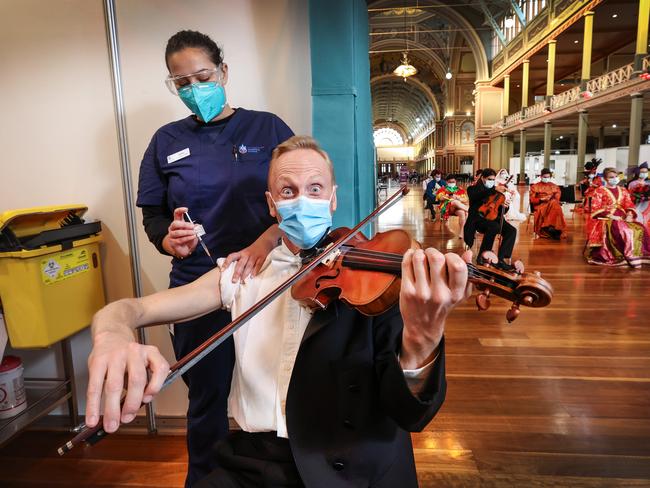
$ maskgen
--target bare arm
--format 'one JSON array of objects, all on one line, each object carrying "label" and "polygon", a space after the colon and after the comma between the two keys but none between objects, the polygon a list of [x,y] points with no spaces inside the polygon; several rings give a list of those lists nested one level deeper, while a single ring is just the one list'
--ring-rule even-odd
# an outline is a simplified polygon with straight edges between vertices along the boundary
[{"label": "bare arm", "polygon": [[[141,404],[149,402],[159,391],[169,371],[169,364],[155,347],[137,344],[132,331],[139,326],[186,321],[222,307],[219,285],[221,273],[217,267],[194,282],[184,286],[167,290],[142,298],[120,300],[108,305],[94,315],[92,326],[93,348],[88,360],[89,372],[86,413],[86,422],[91,428],[99,421],[101,398],[104,393],[104,428],[108,433],[117,430],[120,421],[127,423],[133,420]],[[127,375],[127,392],[124,403],[121,407],[120,400]],[[152,373],[147,381],[147,368]]]}]

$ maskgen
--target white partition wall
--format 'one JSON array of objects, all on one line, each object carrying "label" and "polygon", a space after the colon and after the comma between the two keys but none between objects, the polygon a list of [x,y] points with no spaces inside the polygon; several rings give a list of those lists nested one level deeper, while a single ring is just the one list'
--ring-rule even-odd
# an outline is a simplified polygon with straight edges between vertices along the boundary
[{"label": "white partition wall", "polygon": [[[0,210],[67,203],[86,203],[90,208],[89,216],[102,220],[104,227],[103,259],[107,298],[112,301],[132,294],[128,244],[108,52],[102,0],[3,0],[0,4],[0,58],[3,68],[0,95],[0,139],[2,144]],[[132,175],[137,188],[140,159],[156,128],[189,114],[183,104],[165,89],[164,49],[168,38],[180,29],[195,29],[211,35],[223,48],[230,75],[226,93],[232,106],[277,113],[297,133],[311,133],[311,78],[307,2],[300,0],[116,0],[119,40]],[[157,253],[138,224],[145,294],[167,287],[170,261]],[[59,367],[53,351],[19,352],[31,376],[58,376]],[[91,346],[87,330],[72,341],[78,379],[80,407],[84,409],[86,359]],[[180,382],[157,401],[158,415],[185,415],[187,394]],[[159,345],[169,359],[173,360],[167,330],[161,327],[149,334],[152,343]]]}]

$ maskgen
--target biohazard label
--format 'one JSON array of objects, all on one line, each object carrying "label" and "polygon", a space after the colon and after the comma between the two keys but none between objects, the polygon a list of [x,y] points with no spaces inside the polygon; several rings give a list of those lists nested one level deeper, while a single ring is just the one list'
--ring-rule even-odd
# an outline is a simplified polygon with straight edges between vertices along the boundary
[{"label": "biohazard label", "polygon": [[85,249],[77,249],[64,252],[53,255],[41,260],[42,280],[44,284],[51,284],[71,278],[81,273],[87,272],[90,268],[88,251]]}]

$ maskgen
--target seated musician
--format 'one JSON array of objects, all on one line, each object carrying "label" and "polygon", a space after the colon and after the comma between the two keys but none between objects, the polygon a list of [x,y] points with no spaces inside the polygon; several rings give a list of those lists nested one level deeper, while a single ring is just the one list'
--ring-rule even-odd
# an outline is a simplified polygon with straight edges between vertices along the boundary
[{"label": "seated musician", "polygon": [[585,172],[584,170],[585,177],[580,181],[579,186],[585,202],[587,210],[590,211],[590,206],[591,198],[596,188],[604,185],[604,180],[597,173],[597,169],[602,161],[595,158],[590,161],[586,162],[584,166]]},{"label": "seated musician", "polygon": [[[219,468],[194,487],[234,487],[417,487],[417,480],[409,431],[422,431],[442,405],[446,391],[443,335],[447,313],[469,293],[466,264],[459,255],[429,249],[407,251],[402,259],[400,301],[380,316],[367,317],[337,299],[326,309],[314,311],[293,299],[288,289],[234,334],[236,357],[228,410],[242,430],[233,432],[215,448]],[[232,283],[233,266],[214,269],[193,283],[137,299],[125,299],[110,304],[96,314],[92,323],[93,348],[89,361],[90,374],[87,398],[86,423],[91,426],[98,424],[102,391],[104,395],[104,429],[113,433],[121,422],[132,422],[142,401],[149,402],[159,390],[170,368],[156,347],[136,344],[132,330],[140,326],[182,321],[224,307],[236,318],[301,268],[301,249],[311,249],[328,231],[337,202],[332,165],[326,153],[310,137],[294,136],[274,149],[270,165],[267,198],[270,214],[278,219],[283,238],[267,258],[258,275],[243,283]],[[119,404],[123,386],[128,387],[124,405]],[[151,372],[147,382],[146,368]]]},{"label": "seated musician", "polygon": [[446,181],[442,179],[442,174],[440,170],[434,169],[431,173],[432,180],[428,183],[425,190],[424,197],[427,203],[427,207],[430,211],[431,215],[431,221],[434,222],[436,220],[435,205],[439,203],[436,196],[438,191],[442,188],[446,186]]},{"label": "seated musician", "polygon": [[440,188],[436,194],[436,198],[441,204],[440,211],[442,220],[447,221],[452,216],[458,216],[460,229],[459,239],[463,239],[463,229],[466,221],[469,204],[468,196],[465,190],[458,187],[456,178],[452,173],[445,178],[446,186]]},{"label": "seated musician", "polygon": [[484,235],[477,258],[479,264],[485,264],[484,252],[492,250],[496,236],[500,234],[502,238],[497,255],[498,261],[495,266],[507,271],[512,271],[516,268],[510,264],[516,238],[516,229],[502,217],[507,210],[506,205],[500,205],[496,210],[496,216],[492,221],[482,216],[481,206],[494,200],[497,195],[507,193],[506,185],[495,183],[496,171],[490,168],[485,168],[482,172],[478,181],[467,189],[470,204],[467,221],[464,227],[464,238],[467,246],[472,247],[475,237],[476,230]]},{"label": "seated musician", "polygon": [[555,239],[566,238],[566,225],[560,201],[561,195],[560,187],[551,180],[552,173],[550,169],[544,168],[541,172],[541,181],[530,186],[530,200],[531,206],[534,211],[534,231],[537,236]]},{"label": "seated musician", "polygon": [[585,250],[585,256],[589,264],[638,267],[644,264],[650,264],[650,236],[646,228],[641,224],[635,221],[637,217],[637,211],[627,189],[618,185],[619,181],[616,168],[606,168],[603,173],[607,185],[596,188],[592,195],[591,218],[588,222],[587,231],[588,238]]}]

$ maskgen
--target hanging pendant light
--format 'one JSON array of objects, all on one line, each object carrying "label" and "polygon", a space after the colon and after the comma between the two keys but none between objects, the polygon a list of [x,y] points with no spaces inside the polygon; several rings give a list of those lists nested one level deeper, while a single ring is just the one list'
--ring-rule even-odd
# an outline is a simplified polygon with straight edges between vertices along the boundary
[{"label": "hanging pendant light", "polygon": [[417,74],[418,70],[412,65],[410,63],[407,52],[406,51],[402,53],[402,57],[401,64],[395,69],[393,73],[398,76],[403,78],[405,82],[407,78],[416,74]]},{"label": "hanging pendant light", "polygon": [[[401,64],[394,69],[393,73],[397,76],[402,77],[405,82],[408,77],[415,75],[418,71],[414,66],[410,64],[408,57],[408,33],[405,38],[405,51],[402,52]],[[406,31],[406,13],[408,9],[404,8],[404,31]]]}]

